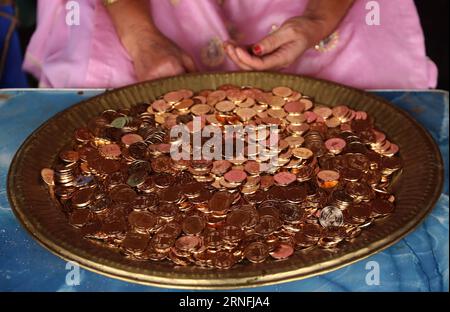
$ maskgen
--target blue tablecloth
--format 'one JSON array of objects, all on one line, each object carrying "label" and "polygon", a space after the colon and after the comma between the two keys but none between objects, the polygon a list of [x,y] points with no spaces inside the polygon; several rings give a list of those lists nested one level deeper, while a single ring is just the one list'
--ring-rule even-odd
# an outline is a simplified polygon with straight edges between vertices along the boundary
[{"label": "blue tablecloth", "polygon": [[[342,269],[312,278],[278,285],[246,289],[254,291],[449,291],[449,213],[448,190],[448,156],[449,112],[448,93],[441,91],[414,92],[400,91],[376,91],[375,94],[386,98],[396,105],[404,109],[425,126],[439,145],[445,162],[445,172],[446,178],[443,192],[434,210],[416,230],[398,243],[384,251]],[[0,90],[0,291],[174,291],[129,283],[110,278],[81,269],[78,286],[66,281],[67,274],[74,270],[64,261],[43,248],[28,235],[16,219],[7,200],[6,183],[8,169],[13,156],[21,144],[32,131],[56,113],[79,101],[97,94],[102,91],[84,91]],[[379,267],[379,284],[374,274]]]}]

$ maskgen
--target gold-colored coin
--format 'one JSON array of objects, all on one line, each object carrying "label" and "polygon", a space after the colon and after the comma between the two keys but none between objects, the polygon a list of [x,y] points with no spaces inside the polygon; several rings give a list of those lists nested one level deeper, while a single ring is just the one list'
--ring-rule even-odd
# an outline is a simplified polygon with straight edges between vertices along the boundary
[{"label": "gold-colored coin", "polygon": [[306,119],[303,114],[298,114],[300,115],[290,115],[286,116],[286,120],[289,121],[290,124],[295,125],[299,125],[305,122],[306,120]]},{"label": "gold-colored coin", "polygon": [[255,105],[256,101],[252,98],[248,97],[248,98],[245,99],[247,100],[237,103],[237,107],[238,106],[242,108],[249,108]]},{"label": "gold-colored coin", "polygon": [[220,101],[222,102],[218,102],[215,106],[215,109],[220,112],[224,113],[228,113],[233,111],[234,110],[236,106],[233,102],[229,101]]},{"label": "gold-colored coin", "polygon": [[306,148],[298,147],[299,148],[294,148],[292,151],[293,156],[294,156],[301,159],[310,159],[314,154],[310,149]]},{"label": "gold-colored coin", "polygon": [[284,106],[286,102],[285,101],[282,97],[274,95],[269,97],[268,98],[268,104],[271,108],[276,109],[280,109]]},{"label": "gold-colored coin", "polygon": [[206,104],[197,104],[193,106],[192,106],[190,110],[192,114],[199,116],[209,114],[211,110],[211,106],[210,106]]},{"label": "gold-colored coin", "polygon": [[287,141],[290,147],[300,147],[304,142],[305,141],[303,137],[299,136],[291,136],[287,137],[283,140]]},{"label": "gold-colored coin", "polygon": [[242,121],[247,121],[253,118],[257,113],[254,109],[250,108],[239,108],[235,110],[236,116],[237,114]]},{"label": "gold-colored coin", "polygon": [[275,118],[280,118],[280,119],[284,118],[287,114],[285,111],[280,109],[275,109],[271,108],[267,110],[268,115]]},{"label": "gold-colored coin", "polygon": [[277,96],[284,98],[291,96],[293,92],[293,90],[287,87],[277,87],[272,89],[272,93]]}]

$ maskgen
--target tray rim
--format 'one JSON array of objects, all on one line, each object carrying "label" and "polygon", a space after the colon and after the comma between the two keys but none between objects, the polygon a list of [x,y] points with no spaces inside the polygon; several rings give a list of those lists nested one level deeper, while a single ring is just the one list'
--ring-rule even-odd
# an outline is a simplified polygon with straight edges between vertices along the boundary
[{"label": "tray rim", "polygon": [[[421,210],[421,214],[413,218],[401,228],[394,231],[384,238],[374,242],[366,248],[361,248],[345,254],[339,257],[313,265],[317,269],[306,274],[297,272],[304,268],[263,276],[263,278],[247,284],[243,281],[248,281],[249,277],[231,278],[220,278],[227,283],[217,284],[198,284],[197,281],[211,281],[207,279],[201,280],[193,278],[183,278],[183,285],[172,281],[177,277],[166,277],[132,273],[126,270],[106,266],[86,258],[78,256],[71,251],[63,248],[44,235],[40,233],[35,224],[29,221],[21,209],[12,191],[15,181],[14,174],[17,170],[20,158],[24,155],[25,148],[42,128],[44,128],[47,124],[75,106],[79,106],[109,94],[142,85],[162,82],[166,80],[175,79],[180,76],[167,77],[149,81],[140,82],[114,89],[105,89],[102,93],[76,103],[55,114],[44,122],[29,135],[17,150],[11,162],[7,177],[7,194],[13,213],[28,233],[42,246],[57,256],[67,261],[74,261],[79,265],[87,270],[124,281],[145,285],[176,289],[233,289],[257,287],[295,281],[327,273],[341,268],[364,259],[393,245],[416,229],[424,220],[433,209],[442,192],[444,181],[444,166],[442,156],[435,141],[428,131],[421,124],[405,111],[393,105],[388,101],[378,96],[359,89],[334,82],[303,75],[299,75],[271,72],[224,72],[192,73],[181,75],[185,79],[192,77],[214,75],[246,75],[250,74],[259,75],[267,75],[284,77],[289,76],[320,82],[343,89],[348,89],[363,96],[385,103],[409,120],[423,133],[433,148],[433,154],[437,157],[439,168],[433,195],[427,210]],[[279,278],[266,278],[274,275]],[[337,259],[341,263],[336,263]]]}]

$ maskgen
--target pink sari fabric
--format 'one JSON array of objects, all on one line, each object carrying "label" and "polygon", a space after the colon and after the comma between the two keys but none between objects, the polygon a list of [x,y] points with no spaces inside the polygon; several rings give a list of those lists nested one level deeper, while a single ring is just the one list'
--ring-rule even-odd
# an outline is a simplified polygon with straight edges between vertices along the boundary
[{"label": "pink sari fabric", "polygon": [[[331,38],[334,38],[321,51],[310,49],[285,71],[290,73],[301,74],[334,81],[359,88],[431,88],[436,86],[437,76],[436,66],[426,57],[423,34],[413,0],[378,0],[380,11],[380,26],[366,25],[366,0],[357,0]],[[79,0],[80,10],[80,26],[66,24],[66,0],[40,0],[38,10],[38,26],[27,50],[24,68],[39,78],[41,87],[116,87],[136,82],[132,60],[120,42],[110,19],[100,0]],[[291,16],[301,15],[308,0],[153,0],[149,0],[155,23],[163,33],[193,57],[200,71],[227,71],[239,70],[223,51],[222,41],[233,40],[242,45],[251,45],[270,33]]]}]

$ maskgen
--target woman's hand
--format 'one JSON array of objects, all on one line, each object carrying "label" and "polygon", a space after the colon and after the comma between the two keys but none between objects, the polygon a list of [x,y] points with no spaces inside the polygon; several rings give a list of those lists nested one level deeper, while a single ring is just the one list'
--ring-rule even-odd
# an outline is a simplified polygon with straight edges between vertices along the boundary
[{"label": "woman's hand", "polygon": [[107,6],[107,10],[111,18],[121,42],[128,52],[133,60],[136,76],[139,81],[148,80],[180,74],[186,71],[195,71],[195,65],[192,59],[174,43],[163,35],[153,23],[148,0],[129,0],[125,1],[119,1]]},{"label": "woman's hand", "polygon": [[341,0],[337,1],[321,0],[310,0],[302,16],[292,18],[283,23],[280,27],[257,43],[252,48],[252,53],[229,42],[224,45],[228,55],[242,70],[274,70],[286,68],[294,62],[307,50],[332,33],[355,0]]},{"label": "woman's hand", "polygon": [[195,64],[190,56],[183,51],[175,44],[170,40],[161,34],[146,33],[141,31],[136,33],[135,38],[126,40],[126,46],[130,55],[133,60],[136,76],[139,81],[149,80],[181,74],[185,72],[191,72],[196,70]]},{"label": "woman's hand", "polygon": [[229,42],[225,43],[225,49],[229,57],[243,70],[274,70],[286,68],[294,62],[309,48],[313,46],[320,40],[317,35],[320,32],[317,30],[323,27],[319,21],[304,17],[296,17],[288,20],[272,33],[267,36],[253,46],[252,49],[253,53],[250,53],[246,50]]}]

